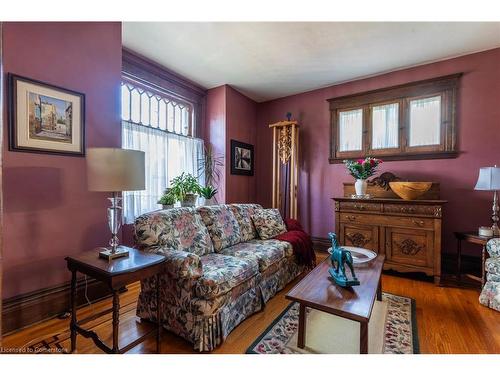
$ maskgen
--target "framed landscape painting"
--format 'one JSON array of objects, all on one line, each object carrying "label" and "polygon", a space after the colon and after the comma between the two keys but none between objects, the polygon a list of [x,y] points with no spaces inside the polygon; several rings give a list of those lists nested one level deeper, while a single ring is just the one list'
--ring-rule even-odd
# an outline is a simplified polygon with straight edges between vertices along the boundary
[{"label": "framed landscape painting", "polygon": [[85,126],[84,122],[85,104],[85,98],[84,94],[9,73],[8,79],[9,85],[9,149],[13,151],[38,152],[81,156],[85,155]]},{"label": "framed landscape painting", "polygon": [[253,176],[254,172],[254,149],[253,145],[241,142],[235,140],[231,140],[231,174]]}]

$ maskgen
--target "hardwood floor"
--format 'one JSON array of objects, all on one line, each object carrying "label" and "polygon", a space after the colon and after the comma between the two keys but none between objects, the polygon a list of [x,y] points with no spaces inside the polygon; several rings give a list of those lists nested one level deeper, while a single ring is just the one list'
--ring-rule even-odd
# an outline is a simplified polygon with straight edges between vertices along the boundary
[{"label": "hardwood floor", "polygon": [[[416,299],[418,331],[421,353],[500,353],[500,313],[478,304],[478,290],[434,286],[431,282],[421,281],[393,275],[384,274],[382,281],[383,291],[410,297]],[[295,283],[291,283],[268,302],[264,310],[252,316],[239,325],[229,336],[225,342],[212,353],[244,353],[249,346],[290,302],[283,297]],[[51,319],[5,337],[3,341],[4,348],[15,348],[26,347],[44,341],[58,343],[62,349],[69,348],[69,317],[64,319]],[[136,302],[140,287],[137,283],[131,285],[121,297],[120,334],[120,345],[124,346],[140,334],[150,329],[152,325],[148,323],[141,323],[135,315]],[[190,343],[164,330],[162,342],[162,353],[193,353]],[[107,315],[84,326],[93,327],[107,343],[111,343],[111,330],[110,317]],[[109,298],[78,310],[78,320],[111,307],[111,299]],[[100,353],[91,340],[78,336],[77,353]],[[155,349],[154,339],[149,339],[128,353],[153,353]],[[320,258],[325,258],[321,253]]]}]

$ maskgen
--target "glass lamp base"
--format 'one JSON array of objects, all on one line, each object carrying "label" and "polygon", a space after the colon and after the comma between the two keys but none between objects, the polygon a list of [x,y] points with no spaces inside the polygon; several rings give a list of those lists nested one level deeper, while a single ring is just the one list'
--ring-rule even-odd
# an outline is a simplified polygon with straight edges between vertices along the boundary
[{"label": "glass lamp base", "polygon": [[99,252],[99,257],[105,259],[110,260],[122,257],[128,257],[129,255],[129,251],[125,247],[119,246],[115,248],[103,248],[103,250]]}]

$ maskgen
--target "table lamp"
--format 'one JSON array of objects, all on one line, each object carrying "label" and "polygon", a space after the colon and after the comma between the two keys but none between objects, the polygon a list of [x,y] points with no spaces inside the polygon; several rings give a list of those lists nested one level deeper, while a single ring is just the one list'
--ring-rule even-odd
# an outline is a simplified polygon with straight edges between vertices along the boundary
[{"label": "table lamp", "polygon": [[498,214],[499,210],[497,192],[500,188],[500,169],[496,165],[493,167],[484,167],[480,168],[478,180],[474,189],[477,190],[490,191],[494,191],[492,211],[493,210],[492,216],[492,220],[493,224],[491,227],[491,229],[493,236],[498,236],[500,232],[498,225],[499,218]]},{"label": "table lamp", "polygon": [[87,181],[89,190],[97,192],[108,192],[112,193],[112,197],[108,198],[112,204],[107,210],[108,222],[112,237],[109,243],[110,247],[104,248],[99,254],[100,257],[110,260],[115,258],[128,256],[128,252],[127,248],[119,245],[118,232],[122,223],[122,208],[120,204],[121,199],[118,195],[119,192],[126,191],[145,190],[145,156],[144,152],[117,148],[89,148],[87,151],[86,163],[87,161]]}]

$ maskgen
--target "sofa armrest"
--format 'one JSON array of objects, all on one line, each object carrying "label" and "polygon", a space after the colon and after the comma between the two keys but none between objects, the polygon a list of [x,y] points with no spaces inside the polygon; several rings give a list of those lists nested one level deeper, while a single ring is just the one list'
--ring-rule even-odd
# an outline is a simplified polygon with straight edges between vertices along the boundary
[{"label": "sofa armrest", "polygon": [[495,258],[500,258],[500,238],[495,238],[491,239],[487,242],[486,249],[490,257]]},{"label": "sofa armrest", "polygon": [[195,254],[179,250],[169,250],[164,252],[166,259],[166,272],[174,278],[179,279],[197,279],[203,275],[202,265],[199,256]]},{"label": "sofa armrest", "polygon": [[167,249],[163,247],[152,247],[144,248],[143,251],[164,255],[166,259],[165,270],[167,274],[176,279],[197,279],[203,275],[202,266],[199,255],[180,250]]}]

